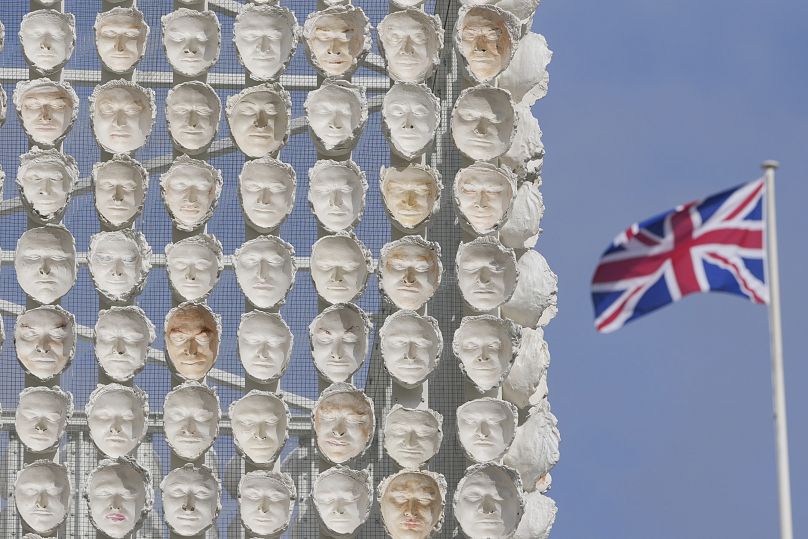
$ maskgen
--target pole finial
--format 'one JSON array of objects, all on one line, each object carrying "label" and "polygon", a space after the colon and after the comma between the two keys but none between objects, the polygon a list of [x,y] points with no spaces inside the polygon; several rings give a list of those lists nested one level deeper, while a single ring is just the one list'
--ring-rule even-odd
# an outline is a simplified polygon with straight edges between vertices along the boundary
[{"label": "pole finial", "polygon": [[779,161],[773,160],[767,160],[762,163],[761,167],[765,170],[770,169],[775,169],[779,168],[780,165]]}]

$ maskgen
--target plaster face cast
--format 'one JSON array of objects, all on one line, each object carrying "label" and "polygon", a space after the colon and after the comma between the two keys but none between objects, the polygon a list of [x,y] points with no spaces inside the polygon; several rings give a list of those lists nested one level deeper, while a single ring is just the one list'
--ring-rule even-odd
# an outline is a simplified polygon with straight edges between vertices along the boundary
[{"label": "plaster face cast", "polygon": [[243,211],[248,225],[260,232],[266,233],[276,229],[282,224],[294,208],[296,193],[296,176],[292,166],[268,157],[246,161],[239,176],[239,194]]},{"label": "plaster face cast", "polygon": [[176,147],[188,154],[194,155],[203,151],[210,145],[217,133],[221,112],[221,101],[211,86],[199,81],[188,81],[172,88],[166,98],[166,116],[169,132]]},{"label": "plaster face cast", "polygon": [[311,208],[320,223],[328,232],[339,232],[350,228],[358,223],[364,211],[366,194],[368,185],[365,175],[352,160],[343,161],[319,160],[309,171],[309,183],[308,200]]},{"label": "plaster face cast", "polygon": [[5,89],[0,87],[0,126],[4,125],[7,117],[8,107],[7,95]]},{"label": "plaster face cast", "polygon": [[130,72],[144,56],[150,27],[145,23],[143,13],[135,8],[129,8],[115,7],[108,11],[98,13],[94,27],[96,48],[104,66],[111,71],[122,74]]},{"label": "plaster face cast", "polygon": [[14,485],[14,500],[18,513],[25,523],[37,533],[49,535],[66,520],[71,502],[71,491],[68,471],[66,466],[46,460],[38,460],[28,465],[18,473]]},{"label": "plaster face cast", "polygon": [[199,234],[167,245],[165,249],[166,257],[166,265],[171,286],[184,300],[199,300],[205,298],[215,286],[224,267],[222,245],[214,236],[206,234]]},{"label": "plaster face cast", "polygon": [[150,510],[153,502],[151,480],[148,472],[130,459],[105,460],[89,473],[85,494],[91,519],[96,528],[111,538],[122,539],[132,532]]},{"label": "plaster face cast", "polygon": [[533,181],[541,175],[545,150],[541,139],[542,133],[538,121],[532,114],[529,106],[522,104],[516,106],[517,119],[514,136],[510,149],[500,157],[500,164],[512,171],[521,178]]},{"label": "plaster face cast", "polygon": [[311,255],[311,273],[318,295],[329,303],[349,302],[359,296],[365,289],[372,262],[370,253],[365,246],[352,236],[346,235],[336,235],[322,237],[313,245]]},{"label": "plaster face cast", "polygon": [[489,82],[506,68],[510,62],[517,44],[519,32],[519,21],[509,13],[495,6],[484,5],[480,6],[461,7],[455,31],[455,46],[465,60],[468,71],[476,82]]},{"label": "plaster face cast", "polygon": [[442,424],[443,416],[431,410],[413,409],[406,408],[396,405],[387,415],[384,425],[384,447],[387,452],[403,469],[418,469],[430,459],[437,454],[443,439]]},{"label": "plaster face cast", "polygon": [[173,452],[181,458],[188,460],[195,460],[211,446],[218,432],[218,422],[221,415],[218,398],[214,390],[204,385],[194,382],[186,382],[166,395],[164,407],[165,412],[164,425],[166,439]]},{"label": "plaster face cast", "polygon": [[527,420],[517,428],[515,439],[504,458],[503,463],[517,470],[527,491],[534,491],[544,476],[549,473],[558,462],[560,457],[559,449],[560,437],[555,416],[549,410],[538,407],[534,407],[530,412]]},{"label": "plaster face cast", "polygon": [[207,466],[195,466],[189,463],[181,468],[173,469],[162,481],[160,487],[163,497],[164,518],[170,529],[177,534],[186,537],[196,536],[212,526],[221,508],[220,496],[222,491],[218,480]]},{"label": "plaster face cast", "polygon": [[167,172],[160,177],[161,194],[174,224],[181,230],[190,231],[197,229],[209,220],[218,202],[223,183],[221,172],[205,162],[193,159],[186,156],[180,156],[173,163]]},{"label": "plaster face cast", "polygon": [[337,155],[349,152],[357,143],[368,118],[368,106],[364,88],[342,80],[326,79],[319,88],[308,93],[304,104],[306,120],[315,145],[320,152],[329,155]]},{"label": "plaster face cast", "polygon": [[477,311],[489,311],[500,306],[512,296],[516,287],[519,275],[513,250],[503,247],[495,237],[489,236],[484,236],[467,243],[462,243],[458,249],[456,259],[458,285],[465,301]]},{"label": "plaster face cast", "polygon": [[295,52],[300,30],[293,12],[287,8],[274,5],[248,5],[235,17],[233,41],[242,64],[249,70],[251,77],[256,80],[270,80],[278,78],[286,68]]},{"label": "plaster face cast", "polygon": [[217,357],[220,343],[221,327],[220,318],[205,304],[185,303],[170,310],[166,316],[164,339],[169,362],[174,371],[182,378],[192,380],[201,380],[213,366]]},{"label": "plaster face cast", "polygon": [[555,521],[557,513],[557,506],[555,501],[539,492],[528,492],[525,496],[526,503],[524,515],[514,536],[514,539],[548,539]]},{"label": "plaster face cast", "polygon": [[425,539],[441,528],[444,515],[445,496],[447,487],[443,476],[430,472],[403,471],[383,480],[379,487],[380,507],[386,530],[393,539]]},{"label": "plaster face cast", "polygon": [[109,377],[118,382],[125,382],[130,380],[145,367],[148,348],[155,338],[155,328],[141,308],[133,306],[113,307],[108,310],[100,311],[95,327],[94,338],[94,350],[100,366]]},{"label": "plaster face cast", "polygon": [[91,438],[100,451],[111,458],[115,458],[131,454],[141,442],[146,433],[148,410],[147,396],[142,390],[117,384],[99,385],[91,395],[85,408]]},{"label": "plaster face cast", "polygon": [[378,26],[379,44],[387,64],[387,69],[390,76],[396,81],[419,83],[432,75],[440,61],[440,55],[443,43],[443,29],[438,17],[429,15],[419,9],[408,9],[388,14]]},{"label": "plaster face cast", "polygon": [[70,13],[63,13],[51,9],[32,11],[24,16],[20,25],[19,36],[26,61],[39,73],[48,74],[60,69],[70,58],[74,50],[76,38],[75,17]]},{"label": "plaster face cast", "polygon": [[507,170],[499,168],[489,163],[479,162],[460,170],[457,174],[454,181],[454,190],[455,206],[458,212],[465,222],[475,233],[479,235],[492,233],[501,227],[508,215],[516,192],[516,180]]},{"label": "plaster face cast", "polygon": [[557,310],[558,279],[544,258],[538,251],[529,250],[520,257],[517,267],[521,276],[512,297],[502,307],[502,316],[507,318],[522,326],[533,328],[544,326],[555,317]]},{"label": "plaster face cast", "polygon": [[371,44],[369,20],[361,8],[348,5],[330,7],[324,10],[312,12],[304,23],[303,36],[310,61],[320,73],[326,77],[348,77],[357,68],[358,64],[370,50]]},{"label": "plaster face cast", "polygon": [[56,82],[49,79],[37,79],[30,81],[21,81],[17,83],[13,96],[14,105],[26,133],[34,143],[48,147],[55,146],[65,138],[78,117],[79,105],[79,98],[68,82]]},{"label": "plaster face cast", "polygon": [[432,297],[439,286],[442,274],[442,265],[440,259],[440,248],[437,243],[424,241],[420,236],[405,236],[407,237],[386,244],[382,249],[379,262],[380,288],[385,296],[400,309],[418,310]]},{"label": "plaster face cast", "polygon": [[226,112],[233,140],[240,150],[249,157],[255,158],[276,154],[287,141],[290,133],[290,122],[291,100],[290,96],[279,83],[269,82],[260,85],[246,88],[239,93],[228,98]]},{"label": "plaster face cast", "polygon": [[125,229],[117,231],[97,233],[91,237],[88,255],[88,267],[97,290],[112,301],[127,301],[143,290],[151,265],[150,259],[152,252],[143,234],[130,229]]},{"label": "plaster face cast", "polygon": [[41,380],[48,380],[64,371],[72,359],[75,351],[76,341],[75,321],[73,315],[58,306],[44,306],[25,311],[17,319],[14,332],[14,342],[18,360],[26,371]]},{"label": "plaster face cast", "polygon": [[188,77],[195,77],[207,72],[218,60],[221,42],[221,33],[219,21],[213,11],[198,11],[185,8],[181,8],[161,17],[163,43],[168,61],[175,72]]},{"label": "plaster face cast", "polygon": [[275,394],[264,391],[252,390],[246,395],[230,405],[229,414],[232,424],[234,440],[238,449],[252,461],[257,464],[270,464],[274,462],[280,453],[288,437],[288,431],[289,411],[284,402]]},{"label": "plaster face cast", "polygon": [[552,52],[549,48],[545,37],[540,34],[529,32],[521,40],[513,58],[508,67],[500,75],[497,79],[498,86],[510,91],[513,99],[517,103],[530,107],[538,100],[547,95],[549,80],[547,68],[552,58]]},{"label": "plaster face cast", "polygon": [[322,392],[312,413],[318,448],[321,455],[330,461],[338,464],[343,463],[364,453],[373,438],[375,423],[372,401],[361,391],[348,384],[335,384]]},{"label": "plaster face cast", "polygon": [[291,353],[293,346],[293,334],[278,313],[268,313],[256,310],[243,314],[238,330],[238,350],[242,364],[249,376],[258,381],[268,382],[279,379],[286,370],[291,359]]},{"label": "plaster face cast", "polygon": [[453,140],[460,151],[471,159],[487,161],[503,155],[510,147],[514,134],[516,115],[514,106],[507,91],[486,86],[476,86],[463,91],[456,102],[452,112],[451,125]]},{"label": "plaster face cast", "polygon": [[499,385],[509,372],[519,345],[519,330],[511,322],[489,315],[464,317],[459,328],[455,331],[452,345],[454,354],[460,361],[461,369],[480,391],[487,391]]},{"label": "plaster face cast", "polygon": [[522,334],[519,351],[512,368],[503,385],[503,398],[521,408],[527,408],[532,404],[536,404],[546,396],[537,393],[544,379],[546,383],[546,376],[550,361],[549,347],[543,337],[543,329],[522,328]]},{"label": "plaster face cast", "polygon": [[482,464],[469,468],[459,484],[454,496],[455,517],[464,533],[471,539],[502,538],[511,538],[518,526],[524,511],[524,496],[518,477],[512,469],[494,464]]},{"label": "plaster face cast", "polygon": [[62,390],[57,386],[53,388],[37,386],[24,389],[20,395],[19,403],[16,409],[14,426],[18,436],[28,450],[38,453],[55,450],[66,429],[67,423],[73,412],[73,399],[71,394]]},{"label": "plaster face cast", "polygon": [[94,165],[92,174],[96,209],[100,220],[109,226],[116,228],[129,226],[142,209],[145,202],[145,197],[148,187],[148,173],[141,164],[125,154],[119,154],[109,161],[100,162]]},{"label": "plaster face cast", "polygon": [[437,366],[443,346],[443,340],[436,320],[428,316],[422,316],[413,311],[400,310],[387,317],[379,333],[381,351],[385,366],[390,375],[400,384],[411,388],[423,382]]},{"label": "plaster face cast", "polygon": [[75,159],[54,149],[42,150],[35,148],[29,152],[21,156],[16,181],[19,188],[21,198],[30,211],[35,220],[45,223],[59,219],[64,213],[78,178],[79,171]]},{"label": "plaster face cast", "polygon": [[319,515],[323,526],[330,532],[338,537],[351,536],[368,518],[373,499],[372,484],[367,471],[357,471],[341,466],[337,466],[322,473],[316,478],[312,492],[315,507]]},{"label": "plaster face cast", "polygon": [[505,246],[513,248],[531,249],[535,246],[541,231],[540,224],[545,208],[541,193],[536,185],[529,181],[524,181],[517,191],[510,214],[500,230],[500,239]]},{"label": "plaster face cast", "polygon": [[39,303],[52,303],[66,294],[74,284],[77,271],[75,241],[69,231],[61,225],[46,225],[42,227],[27,230],[20,236],[15,253],[14,265],[18,281],[24,292]]},{"label": "plaster face cast", "polygon": [[312,354],[317,371],[331,382],[346,382],[361,367],[367,354],[368,342],[371,325],[367,316],[357,307],[352,304],[337,304],[326,309],[314,319],[309,328]]},{"label": "plaster face cast", "polygon": [[440,120],[440,107],[438,98],[424,85],[409,83],[395,83],[383,99],[382,114],[385,131],[395,153],[408,160],[412,160],[424,153],[430,146],[435,136],[435,132]]},{"label": "plaster face cast", "polygon": [[238,283],[248,300],[256,307],[268,309],[283,303],[294,283],[296,271],[294,248],[288,243],[276,236],[260,236],[243,244],[234,252],[234,262],[236,275]]},{"label": "plaster face cast", "polygon": [[426,223],[429,218],[440,208],[440,194],[443,188],[438,171],[428,166],[415,163],[409,165],[405,168],[381,167],[380,178],[380,187],[388,215],[398,227],[406,231],[417,228]]},{"label": "plaster face cast", "polygon": [[242,475],[238,487],[239,508],[242,523],[247,529],[249,533],[263,537],[274,537],[279,535],[288,528],[297,496],[297,492],[292,477],[288,474],[273,471],[258,470]]},{"label": "plaster face cast", "polygon": [[156,113],[155,95],[153,90],[144,88],[133,82],[121,79],[108,82],[95,88],[90,98],[90,117],[96,139],[103,149],[111,153],[129,153],[141,148],[146,142],[151,131]]},{"label": "plaster face cast", "polygon": [[457,427],[460,441],[466,454],[475,462],[487,462],[499,460],[504,454],[513,441],[518,419],[516,406],[501,400],[489,398],[484,398],[470,401],[460,406],[457,410]]}]

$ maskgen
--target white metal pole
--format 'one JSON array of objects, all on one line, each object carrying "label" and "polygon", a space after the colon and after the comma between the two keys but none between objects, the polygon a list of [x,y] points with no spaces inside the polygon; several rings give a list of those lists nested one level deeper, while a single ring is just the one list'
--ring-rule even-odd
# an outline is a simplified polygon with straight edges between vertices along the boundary
[{"label": "white metal pole", "polygon": [[775,171],[779,166],[778,161],[766,161],[761,165],[765,172],[766,192],[766,242],[768,266],[767,276],[770,296],[769,308],[772,372],[773,402],[774,412],[780,521],[780,539],[793,539],[793,532],[788,447],[787,424],[781,326],[778,253],[776,219],[775,190]]}]

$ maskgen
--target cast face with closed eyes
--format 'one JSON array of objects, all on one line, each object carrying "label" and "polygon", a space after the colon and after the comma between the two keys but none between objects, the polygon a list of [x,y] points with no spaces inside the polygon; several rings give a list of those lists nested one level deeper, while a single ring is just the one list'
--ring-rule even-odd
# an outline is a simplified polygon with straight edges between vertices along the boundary
[{"label": "cast face with closed eyes", "polygon": [[199,228],[210,218],[216,206],[223,183],[220,170],[215,169],[205,162],[182,156],[175,160],[167,172],[161,176],[160,182],[162,195],[168,211],[176,226],[182,230],[190,231]]},{"label": "cast face with closed eyes", "polygon": [[362,130],[367,120],[367,101],[362,88],[345,81],[327,79],[319,88],[308,93],[304,104],[306,119],[315,144],[321,152],[330,155],[335,155],[349,151],[356,145]]},{"label": "cast face with closed eyes", "polygon": [[339,387],[321,396],[313,411],[313,418],[318,448],[321,454],[330,461],[336,463],[343,463],[363,453],[372,438],[374,430],[374,417],[371,405],[367,397],[360,390],[352,389],[346,385],[345,391]]},{"label": "cast face with closed eyes", "polygon": [[166,98],[166,116],[170,134],[175,145],[183,151],[192,155],[199,153],[208,147],[213,140],[218,130],[221,111],[221,102],[213,88],[208,85],[198,81],[189,81],[176,86],[170,90]]},{"label": "cast face with closed eyes", "polygon": [[142,291],[151,265],[150,259],[151,251],[143,235],[130,229],[108,232],[101,232],[91,237],[88,255],[88,266],[96,289],[108,298],[114,301],[125,301]]},{"label": "cast face with closed eyes", "polygon": [[312,248],[311,261],[311,273],[318,295],[329,303],[349,302],[361,294],[366,286],[370,265],[368,252],[358,240],[350,236],[344,235],[324,236],[316,242]]},{"label": "cast face with closed eyes", "polygon": [[213,525],[221,507],[220,502],[221,487],[218,480],[207,466],[195,466],[187,463],[184,467],[172,470],[162,481],[160,487],[163,497],[163,506],[165,519],[171,530],[182,536],[195,536],[203,532],[208,528]]},{"label": "cast face with closed eyes", "polygon": [[150,509],[152,504],[151,483],[147,472],[132,461],[122,459],[113,461],[104,461],[89,474],[86,486],[86,497],[91,518],[96,528],[107,536],[116,539],[123,539],[135,528]]},{"label": "cast face with closed eyes", "polygon": [[347,76],[355,69],[359,60],[369,51],[369,22],[361,8],[350,6],[334,6],[325,10],[311,13],[304,24],[303,35],[312,64],[327,77]]},{"label": "cast face with closed eyes", "polygon": [[499,228],[509,211],[513,200],[515,183],[510,178],[505,171],[487,163],[479,163],[465,168],[458,172],[455,178],[454,185],[455,205],[458,211],[477,234],[487,234]]},{"label": "cast face with closed eyes", "polygon": [[477,86],[464,91],[457,100],[452,112],[451,125],[452,134],[455,144],[460,151],[471,159],[486,161],[502,156],[510,147],[516,123],[515,110],[509,94],[506,90],[482,86]]},{"label": "cast face with closed eyes", "polygon": [[441,476],[425,472],[401,472],[384,480],[380,488],[380,506],[386,530],[393,539],[427,539],[442,520],[445,489],[445,482]]},{"label": "cast face with closed eyes", "polygon": [[207,296],[216,285],[223,267],[223,257],[221,243],[213,236],[205,234],[200,234],[166,245],[166,264],[170,283],[176,292],[185,300],[198,300]]},{"label": "cast face with closed eyes", "polygon": [[93,181],[95,200],[95,206],[101,220],[115,228],[121,227],[131,223],[144,204],[145,196],[148,185],[148,174],[139,163],[125,156],[117,156],[112,160],[96,164],[93,169]]},{"label": "cast face with closed eyes", "polygon": [[187,460],[195,460],[211,446],[218,432],[218,421],[221,415],[218,400],[213,390],[201,384],[190,382],[178,387],[167,394],[164,406],[164,428],[167,442],[176,455]]},{"label": "cast face with closed eyes", "polygon": [[385,95],[382,108],[383,121],[394,151],[406,159],[411,160],[422,154],[433,141],[439,118],[439,103],[437,99],[426,86],[407,83],[397,83]]},{"label": "cast face with closed eyes", "polygon": [[285,371],[290,361],[293,342],[293,336],[290,329],[277,313],[266,313],[262,311],[252,311],[242,315],[238,331],[238,349],[241,361],[248,375],[257,380],[267,382],[279,378]]},{"label": "cast face with closed eyes", "polygon": [[49,79],[39,79],[18,82],[15,88],[13,99],[17,112],[25,131],[35,143],[48,147],[56,145],[66,136],[73,124],[78,114],[79,106],[79,99],[68,82],[56,82]]},{"label": "cast face with closed eyes", "polygon": [[512,470],[496,465],[480,465],[470,469],[461,481],[455,493],[455,516],[464,533],[470,538],[510,537],[519,525],[524,505],[521,489],[515,481]]},{"label": "cast face with closed eyes", "polygon": [[511,60],[513,44],[511,32],[507,26],[516,22],[504,11],[487,6],[471,6],[462,8],[456,29],[456,43],[459,51],[466,62],[468,69],[476,80],[481,82],[490,81],[505,69]]},{"label": "cast face with closed eyes", "polygon": [[58,386],[54,388],[40,387],[33,387],[27,388],[21,393],[19,403],[16,409],[14,426],[17,434],[20,439],[31,452],[45,452],[56,448],[66,429],[67,422],[73,411],[72,395],[63,391]]},{"label": "cast face with closed eyes", "polygon": [[433,296],[440,282],[442,271],[438,246],[433,242],[426,242],[413,235],[388,243],[383,247],[379,263],[380,285],[386,297],[400,309],[406,309],[417,310]]},{"label": "cast face with closed eyes", "polygon": [[239,149],[249,157],[258,158],[276,154],[287,140],[289,133],[291,101],[288,94],[278,83],[266,83],[247,88],[240,93],[228,98],[227,105],[227,115],[232,137]]},{"label": "cast face with closed eyes", "polygon": [[460,326],[455,332],[452,345],[454,354],[459,360],[461,364],[461,368],[469,379],[478,387],[484,391],[497,387],[508,373],[514,360],[514,346],[518,346],[518,340],[512,323],[489,315],[464,317]]},{"label": "cast face with closed eyes", "polygon": [[255,80],[267,80],[275,78],[281,74],[296,48],[299,29],[293,12],[287,8],[276,6],[260,6],[248,4],[236,17],[234,25],[234,41],[239,58]]},{"label": "cast face with closed eyes", "polygon": [[386,208],[392,220],[402,228],[408,230],[418,227],[425,223],[437,209],[437,204],[442,187],[437,171],[429,167],[415,164],[402,168],[391,167],[381,169],[380,178],[381,190]]},{"label": "cast face with closed eyes", "polygon": [[366,316],[356,307],[351,304],[339,304],[328,308],[315,318],[309,329],[313,359],[317,370],[327,379],[332,382],[346,382],[361,367],[367,353],[370,324]]},{"label": "cast face with closed eyes", "polygon": [[198,11],[185,8],[181,8],[162,17],[163,43],[169,63],[176,72],[189,77],[195,77],[208,71],[218,61],[220,46],[220,27],[214,11]]},{"label": "cast face with closed eyes", "polygon": [[238,489],[239,507],[241,519],[248,531],[263,536],[273,536],[281,533],[288,527],[297,494],[292,477],[287,474],[272,471],[258,470],[243,475],[239,482]]},{"label": "cast face with closed eyes", "polygon": [[52,303],[66,294],[74,284],[77,270],[75,244],[71,234],[66,228],[55,225],[46,226],[27,230],[20,236],[15,253],[14,265],[19,283],[24,292],[40,303]]},{"label": "cast face with closed eyes", "polygon": [[457,409],[457,427],[460,441],[465,452],[476,462],[486,462],[498,460],[502,457],[513,441],[515,433],[517,418],[515,408],[505,401],[487,398],[467,402]]},{"label": "cast face with closed eyes", "polygon": [[238,449],[253,462],[259,464],[269,464],[275,461],[287,438],[288,409],[280,398],[269,392],[254,390],[231,404],[229,414],[232,424],[234,438]]},{"label": "cast face with closed eyes", "polygon": [[441,418],[437,413],[430,410],[412,409],[397,406],[386,417],[384,427],[384,447],[388,454],[401,466],[408,469],[416,469],[420,467],[435,455],[439,450],[442,440]]},{"label": "cast face with closed eyes", "polygon": [[66,466],[46,460],[39,460],[28,465],[19,472],[14,483],[14,502],[19,515],[30,528],[41,534],[50,535],[67,517],[69,510],[71,495],[69,475]]},{"label": "cast face with closed eyes", "polygon": [[101,12],[97,15],[95,25],[95,41],[99,56],[103,64],[110,70],[117,73],[125,73],[131,71],[142,58],[145,53],[146,43],[150,28],[145,23],[142,12],[136,9],[116,7],[108,11]]},{"label": "cast face with closed eyes", "polygon": [[308,200],[315,215],[322,226],[330,232],[337,232],[348,229],[356,224],[364,211],[365,195],[368,188],[364,175],[353,161],[341,162],[325,160],[317,162],[309,172],[309,185]]},{"label": "cast face with closed eyes", "polygon": [[243,292],[253,305],[260,308],[271,308],[284,301],[294,282],[296,270],[296,265],[294,259],[294,250],[292,246],[276,236],[261,236],[243,243],[234,253],[236,277]]},{"label": "cast face with closed eyes", "polygon": [[430,16],[419,10],[412,9],[394,12],[385,17],[378,27],[379,38],[387,65],[388,71],[394,80],[409,82],[422,82],[432,74],[438,63],[442,41],[439,30],[440,26]]},{"label": "cast face with closed eyes", "polygon": [[218,319],[206,304],[185,303],[171,310],[166,317],[164,339],[169,362],[174,371],[181,377],[188,380],[201,380],[213,366],[217,358],[220,340],[220,329]]},{"label": "cast face with closed eyes", "polygon": [[145,143],[151,131],[155,114],[155,105],[154,92],[129,81],[115,80],[95,88],[90,99],[90,115],[95,136],[102,148],[111,153],[129,153],[141,148]]},{"label": "cast face with closed eyes", "polygon": [[490,237],[481,237],[467,243],[461,243],[457,252],[456,261],[458,280],[458,285],[465,300],[475,309],[479,311],[487,311],[497,308],[508,300],[512,296],[517,284],[518,273],[516,267],[516,260],[513,250],[504,247],[496,240]]},{"label": "cast face with closed eyes", "polygon": [[387,318],[380,331],[380,347],[385,366],[392,377],[399,383],[409,387],[422,383],[432,372],[436,367],[442,348],[442,338],[437,328],[437,323],[434,318],[421,316],[413,311],[400,310]]},{"label": "cast face with closed eyes", "polygon": [[41,73],[50,73],[62,67],[69,59],[73,52],[76,38],[74,16],[69,13],[61,13],[53,9],[32,11],[24,16],[20,25],[19,36],[25,58],[34,69]]},{"label": "cast face with closed eyes", "polygon": [[111,458],[115,458],[131,454],[140,443],[146,432],[147,407],[145,394],[138,390],[117,384],[110,384],[103,386],[99,386],[91,395],[85,408],[91,438],[100,451]]},{"label": "cast face with closed eyes", "polygon": [[339,534],[352,534],[364,523],[368,516],[369,510],[373,497],[367,481],[366,472],[359,472],[339,466],[319,475],[316,480],[312,492],[312,497],[321,521],[328,531]]},{"label": "cast face with closed eyes", "polygon": [[76,162],[73,158],[54,149],[43,150],[35,149],[20,157],[20,165],[18,169],[16,182],[20,190],[20,195],[30,208],[35,219],[40,222],[46,222],[58,220],[66,208],[76,181],[78,180],[78,168]]},{"label": "cast face with closed eyes", "polygon": [[131,379],[144,368],[149,346],[155,338],[155,327],[140,308],[133,306],[124,306],[101,311],[95,326],[94,350],[100,366],[109,377],[119,382],[125,382]]},{"label": "cast face with closed eyes", "polygon": [[277,228],[284,221],[294,208],[296,189],[296,176],[291,166],[271,158],[261,158],[245,162],[239,177],[239,193],[246,218],[249,225],[260,232],[268,232]]},{"label": "cast face with closed eyes", "polygon": [[14,331],[14,342],[18,360],[27,372],[42,380],[47,380],[61,373],[72,359],[75,350],[76,334],[74,317],[59,306],[43,306],[23,312],[17,319]]}]

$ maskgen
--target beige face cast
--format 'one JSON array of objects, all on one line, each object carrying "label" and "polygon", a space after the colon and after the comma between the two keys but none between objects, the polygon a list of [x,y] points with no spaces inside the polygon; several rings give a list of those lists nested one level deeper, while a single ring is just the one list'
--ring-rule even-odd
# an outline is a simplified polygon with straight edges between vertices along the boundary
[{"label": "beige face cast", "polygon": [[407,9],[388,14],[378,26],[379,43],[386,61],[388,72],[393,79],[405,82],[419,83],[431,76],[439,63],[443,40],[443,30],[440,21],[437,17],[429,15],[419,9]]},{"label": "beige face cast", "polygon": [[304,24],[303,37],[311,63],[326,77],[347,77],[355,70],[359,62],[370,50],[370,22],[361,8],[348,5],[333,6],[321,11],[316,11],[310,14]]},{"label": "beige face cast", "polygon": [[214,365],[218,354],[221,335],[220,318],[206,304],[186,302],[170,310],[166,316],[164,339],[169,362],[173,370],[181,377],[187,380],[201,380]]},{"label": "beige face cast", "polygon": [[375,419],[371,401],[363,392],[348,384],[334,384],[323,391],[312,413],[318,448],[322,456],[337,464],[343,463],[363,453],[372,439],[375,426]]},{"label": "beige face cast", "polygon": [[472,78],[478,82],[490,82],[507,67],[514,53],[519,23],[511,14],[495,6],[481,5],[479,6],[465,6],[461,8],[455,30],[455,46],[466,62],[466,66]]},{"label": "beige face cast", "polygon": [[73,399],[71,394],[62,390],[57,386],[53,388],[38,386],[25,388],[21,393],[18,406],[15,411],[14,428],[19,438],[28,449],[33,452],[47,452],[55,449],[65,432],[69,420],[73,412]]},{"label": "beige face cast", "polygon": [[380,174],[380,186],[386,209],[388,214],[396,225],[403,230],[412,230],[424,224],[440,208],[440,194],[443,188],[438,170],[428,166],[415,163],[402,168],[396,167],[382,167]]},{"label": "beige face cast", "polygon": [[405,470],[383,480],[379,487],[380,507],[386,531],[394,539],[426,539],[441,528],[447,486],[444,478],[439,474],[431,472]]}]

